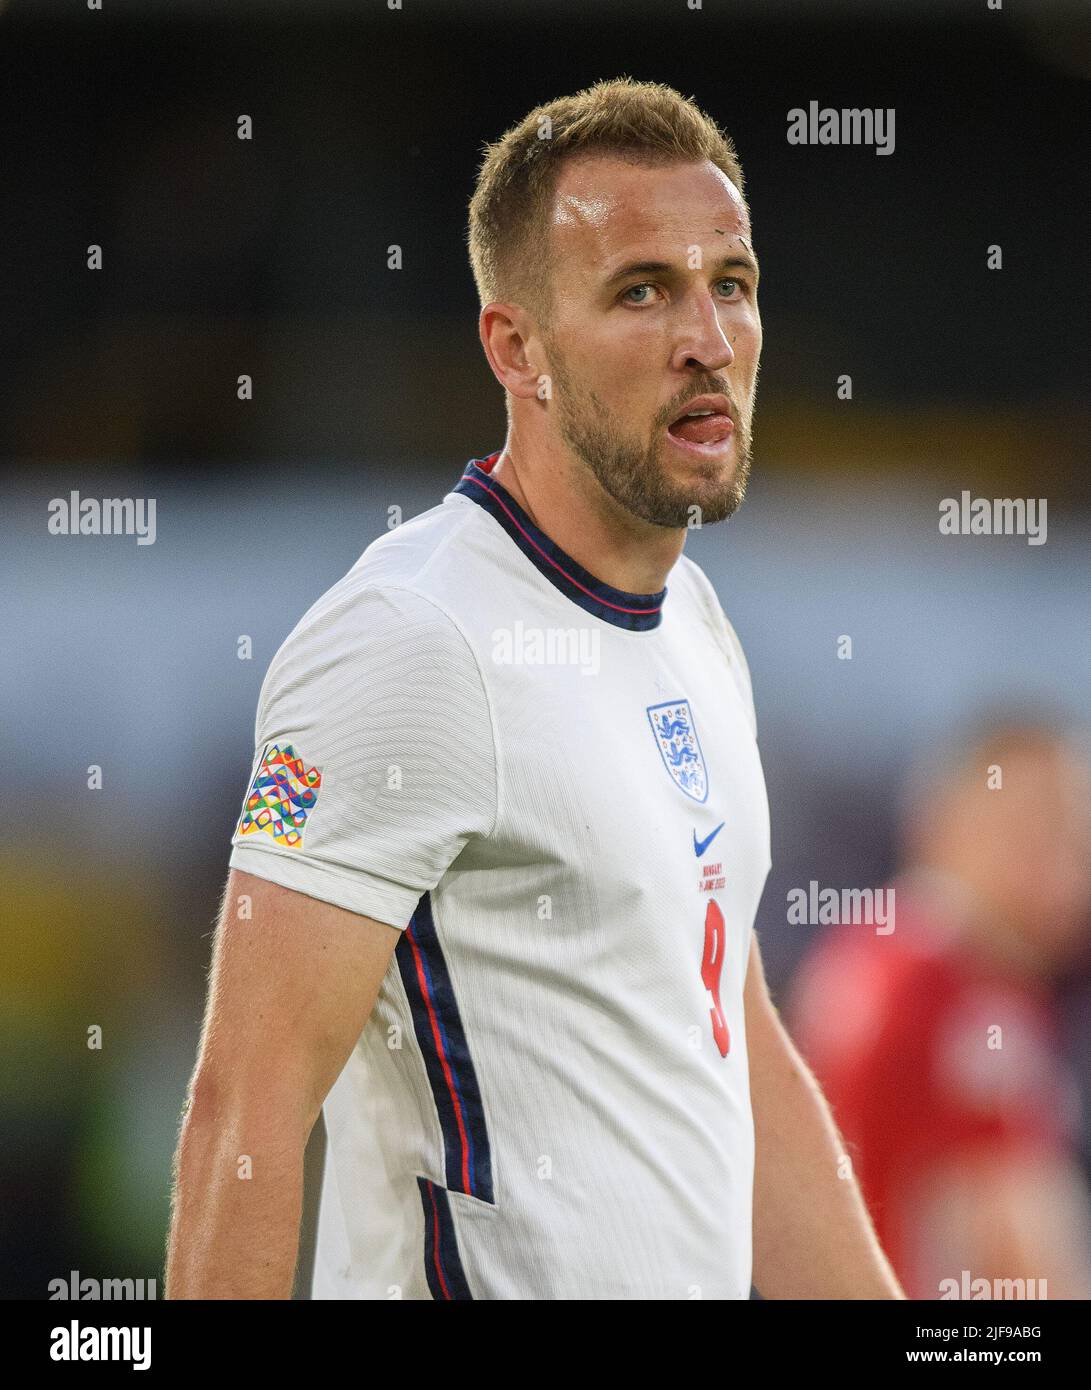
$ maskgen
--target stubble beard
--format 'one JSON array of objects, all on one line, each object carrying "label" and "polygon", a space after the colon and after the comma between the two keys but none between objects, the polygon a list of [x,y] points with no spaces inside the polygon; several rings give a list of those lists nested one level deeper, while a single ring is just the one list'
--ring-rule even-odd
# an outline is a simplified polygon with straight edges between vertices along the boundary
[{"label": "stubble beard", "polygon": [[662,460],[662,450],[668,447],[662,440],[659,426],[649,446],[627,436],[620,422],[590,388],[577,389],[559,354],[551,352],[559,433],[571,452],[586,466],[606,493],[628,512],[651,524],[671,528],[717,523],[731,516],[743,502],[751,466],[751,431],[748,419],[735,418],[735,469],[724,478],[722,465],[710,462],[698,468],[702,483],[687,486],[671,483]]}]

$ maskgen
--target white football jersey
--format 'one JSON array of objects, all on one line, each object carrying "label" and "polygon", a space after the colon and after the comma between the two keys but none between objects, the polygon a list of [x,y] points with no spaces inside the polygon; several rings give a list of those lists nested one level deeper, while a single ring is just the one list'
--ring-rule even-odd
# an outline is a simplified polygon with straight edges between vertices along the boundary
[{"label": "white football jersey", "polygon": [[312,1296],[324,1298],[748,1298],[751,1284],[754,1141],[742,996],[754,916],[771,862],[769,818],[747,663],[705,574],[681,556],[659,594],[628,594],[598,580],[551,541],[491,474],[496,455],[473,462],[441,504],[374,541],[349,573],[311,608],[272,660],[258,704],[255,765],[231,852],[231,865],[402,931],[374,1012],[323,1107],[327,1141]]}]

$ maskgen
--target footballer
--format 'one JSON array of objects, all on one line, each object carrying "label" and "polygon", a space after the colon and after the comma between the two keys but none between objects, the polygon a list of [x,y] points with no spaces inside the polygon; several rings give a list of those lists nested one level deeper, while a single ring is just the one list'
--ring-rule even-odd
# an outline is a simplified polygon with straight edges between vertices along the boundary
[{"label": "footballer", "polygon": [[273,659],[259,696],[253,769],[233,842],[203,1032],[178,1148],[167,1276],[169,1298],[289,1298],[298,1256],[305,1145],[321,1111],[327,1136],[311,1297],[338,1299],[747,1299],[903,1299],[875,1233],[826,1102],[770,1002],[752,923],[770,866],[769,815],[747,661],[708,579],[683,553],[688,527],[729,518],[745,495],[761,343],[757,262],[742,174],[731,140],[694,103],[667,86],[621,78],[539,106],[486,150],[469,209],[469,253],[480,299],[479,338],[508,405],[505,446],[471,461],[439,505],[379,538],[301,620]]}]

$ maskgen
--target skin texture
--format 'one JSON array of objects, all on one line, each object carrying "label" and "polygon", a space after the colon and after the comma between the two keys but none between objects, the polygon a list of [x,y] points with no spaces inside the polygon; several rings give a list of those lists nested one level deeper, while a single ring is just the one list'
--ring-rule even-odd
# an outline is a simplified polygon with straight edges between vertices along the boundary
[{"label": "skin texture", "polygon": [[744,995],[745,1016],[755,1134],[755,1168],[753,1218],[753,1283],[764,1299],[904,1300],[905,1296],[879,1244],[856,1181],[845,1161],[845,1147],[817,1081],[793,1044],[770,997],[763,970],[756,933],[752,937]]},{"label": "skin texture", "polygon": [[[290,1298],[298,1250],[305,1146],[324,1099],[344,1065],[369,1016],[399,936],[397,929],[232,869],[216,936],[204,1029],[175,1161],[176,1184],[166,1272],[167,1298]],[[250,920],[238,918],[241,898],[250,898]],[[240,1178],[240,1157],[250,1158],[252,1177]]]},{"label": "skin texture", "polygon": [[[658,592],[681,552],[694,506],[703,525],[733,513],[745,491],[762,334],[756,269],[718,267],[724,257],[754,260],[749,219],[740,193],[711,162],[650,167],[596,154],[577,158],[563,165],[554,196],[551,242],[554,272],[549,323],[544,326],[518,305],[495,301],[482,308],[478,329],[489,364],[508,395],[511,420],[508,439],[493,472],[549,536],[600,579],[628,592]],[[685,404],[701,394],[725,394],[736,429],[716,460],[691,461],[667,440],[664,428]],[[636,260],[668,263],[670,271],[634,273],[618,283],[606,284],[616,270]],[[543,381],[552,394],[543,400]]]}]

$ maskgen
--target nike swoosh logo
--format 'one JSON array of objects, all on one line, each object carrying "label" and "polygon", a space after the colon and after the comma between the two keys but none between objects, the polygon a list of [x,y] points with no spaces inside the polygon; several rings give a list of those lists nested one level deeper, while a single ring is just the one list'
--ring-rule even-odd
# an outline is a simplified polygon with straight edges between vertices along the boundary
[{"label": "nike swoosh logo", "polygon": [[708,848],[725,823],[721,822],[719,826],[709,834],[707,838],[699,842],[695,831],[693,832],[694,852],[698,858],[702,856]]}]

